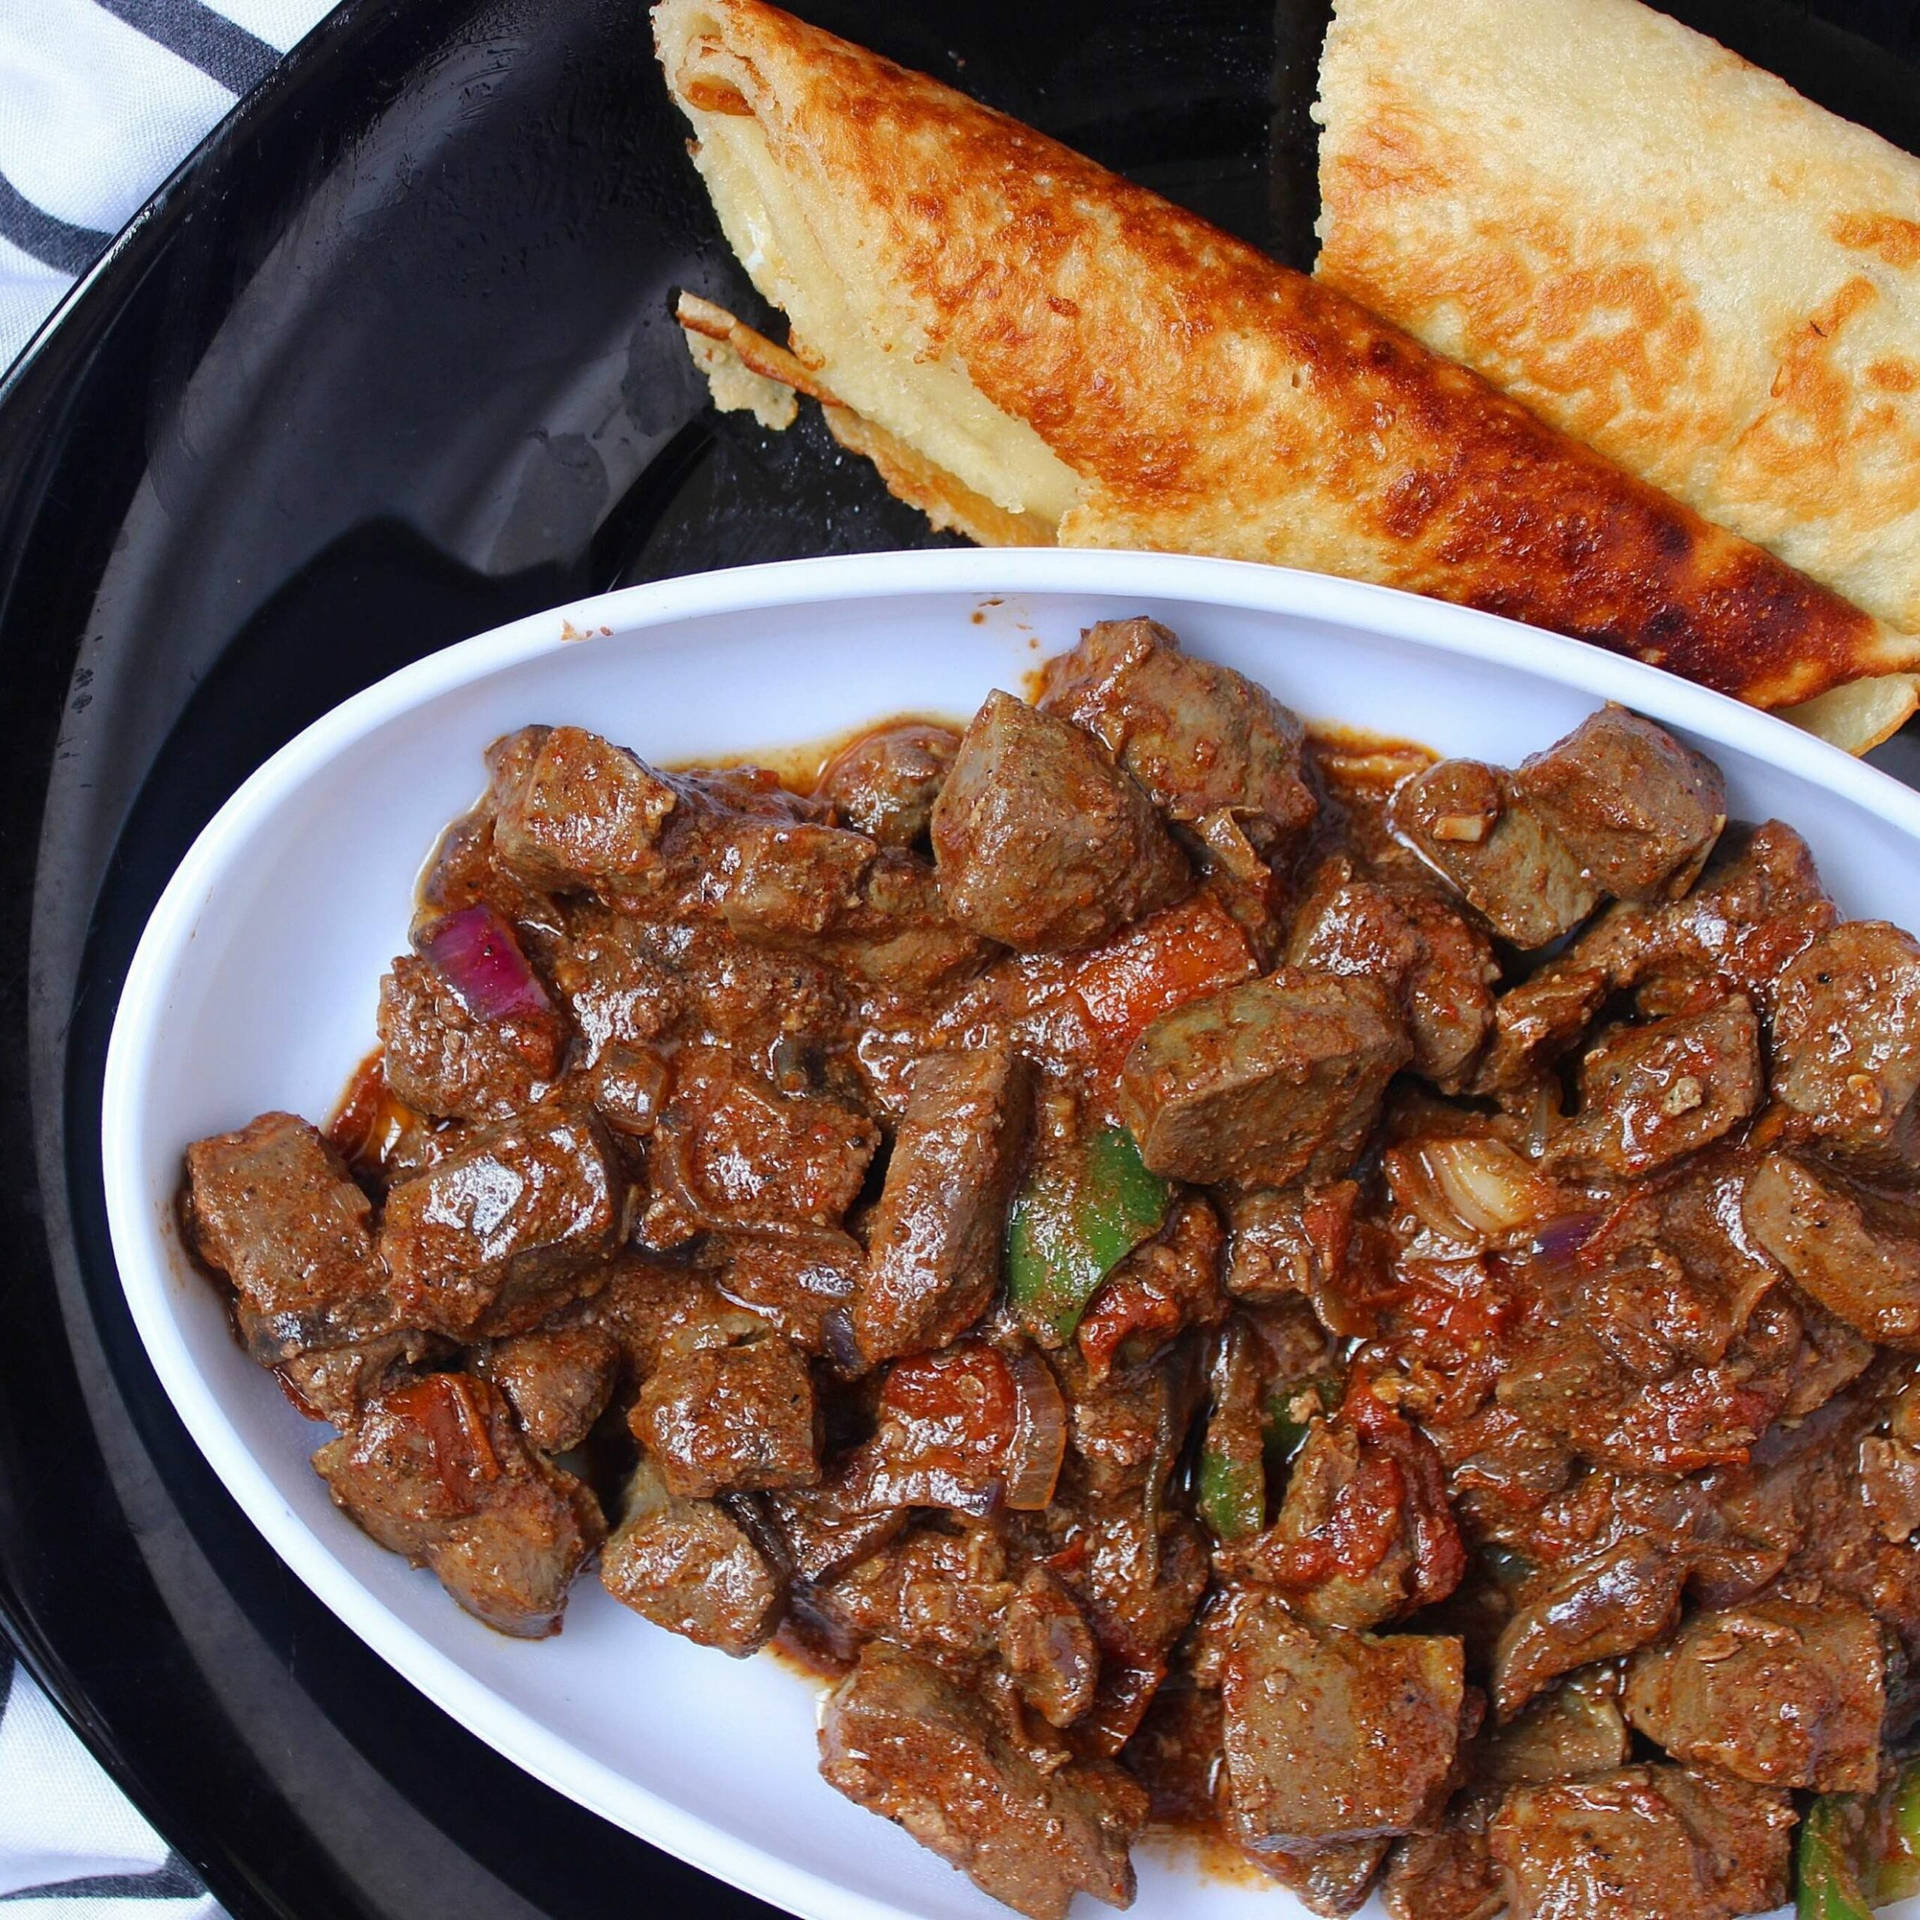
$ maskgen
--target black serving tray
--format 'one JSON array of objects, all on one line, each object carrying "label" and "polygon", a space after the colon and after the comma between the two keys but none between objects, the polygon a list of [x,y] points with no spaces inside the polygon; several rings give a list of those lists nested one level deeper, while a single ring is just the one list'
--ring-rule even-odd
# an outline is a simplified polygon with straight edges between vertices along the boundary
[{"label": "black serving tray", "polygon": [[[0,1620],[90,1746],[234,1914],[328,1919],[767,1912],[570,1804],[496,1756],[376,1659],[283,1568],[207,1469],[163,1398],[124,1309],[107,1243],[97,1155],[101,1066],[119,986],[147,910],[198,828],[247,773],[301,726],[356,689],[426,651],[569,596],[678,572],[804,554],[930,544],[924,525],[809,424],[782,438],[708,413],[668,312],[681,285],[756,312],[697,187],[634,0],[348,0],[159,192],[0,386],[0,1571]],[[809,15],[1028,119],[1301,266],[1309,262],[1315,205],[1310,102],[1326,0],[955,0],[940,6],[809,0]],[[1674,9],[1843,112],[1920,151],[1916,7],[1859,0],[1685,0]]]}]

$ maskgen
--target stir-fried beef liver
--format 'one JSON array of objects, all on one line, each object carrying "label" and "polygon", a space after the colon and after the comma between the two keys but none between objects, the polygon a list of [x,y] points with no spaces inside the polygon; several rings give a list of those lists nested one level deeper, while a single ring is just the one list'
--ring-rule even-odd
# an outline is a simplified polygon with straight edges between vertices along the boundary
[{"label": "stir-fried beef liver", "polygon": [[1043,1772],[1016,1743],[1010,1730],[986,1702],[930,1662],[875,1640],[828,1700],[821,1727],[822,1772],[841,1792],[904,1826],[916,1839],[965,1869],[982,1888],[1034,1920],[1062,1920],[1074,1893],[1084,1891],[1114,1907],[1130,1904],[1135,1883],[1127,1848],[1144,1815],[1144,1793],[1126,1776],[1102,1761],[1068,1762]]},{"label": "stir-fried beef liver", "polygon": [[663,772],[580,727],[525,727],[489,750],[486,794],[442,838],[379,1003],[378,1041],[328,1135],[278,1112],[188,1149],[181,1226],[228,1296],[237,1335],[302,1410],[338,1428],[314,1462],[344,1513],[503,1632],[550,1633],[583,1565],[642,1620],[739,1657],[777,1636],[839,1677],[820,1729],[823,1775],[1030,1916],[1132,1897],[1129,1847],[1147,1817],[1203,1825],[1318,1914],[1355,1913],[1375,1889],[1395,1920],[1732,1920],[1782,1897],[1797,1794],[1873,1794],[1920,1710],[1920,943],[1884,924],[1844,921],[1790,826],[1728,824],[1718,771],[1654,725],[1610,707],[1514,770],[1308,732],[1271,696],[1142,619],[1102,623],[1046,671],[1037,708],[996,693],[965,730],[904,718],[842,745],[806,793],[752,767]]},{"label": "stir-fried beef liver", "polygon": [[956,918],[979,934],[1021,950],[1052,950],[1093,946],[1187,890],[1188,864],[1147,796],[1087,732],[1072,723],[995,692],[969,727],[933,810],[931,830],[941,888]]}]

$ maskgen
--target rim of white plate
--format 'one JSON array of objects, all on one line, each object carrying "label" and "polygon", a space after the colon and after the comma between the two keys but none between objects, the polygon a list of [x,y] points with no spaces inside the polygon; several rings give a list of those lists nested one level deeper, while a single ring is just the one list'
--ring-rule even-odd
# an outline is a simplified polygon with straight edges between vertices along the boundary
[{"label": "rim of white plate", "polygon": [[581,599],[459,642],[395,672],[314,721],[248,778],[202,830],[162,893],[139,942],[117,1008],[103,1081],[102,1158],[111,1240],[125,1295],[148,1355],[175,1409],[222,1482],[282,1559],[342,1621],[404,1676],[507,1758],[597,1813],[743,1890],[800,1914],[860,1920],[909,1920],[906,1910],[859,1894],[731,1835],[584,1754],[431,1644],[363,1587],[281,1497],[193,1361],[169,1305],[172,1264],[137,1179],[134,1143],[150,1090],[150,1050],[164,989],[211,888],[257,818],[275,808],[341,751],[387,721],[448,691],[610,630],[622,638],[705,616],[877,597],[1074,593],[1175,600],[1344,624],[1620,702],[1708,741],[1749,753],[1846,797],[1920,840],[1920,793],[1789,724],[1642,663],[1496,616],[1361,582],[1236,561],[1111,550],[957,549],[795,560],[685,576]]}]

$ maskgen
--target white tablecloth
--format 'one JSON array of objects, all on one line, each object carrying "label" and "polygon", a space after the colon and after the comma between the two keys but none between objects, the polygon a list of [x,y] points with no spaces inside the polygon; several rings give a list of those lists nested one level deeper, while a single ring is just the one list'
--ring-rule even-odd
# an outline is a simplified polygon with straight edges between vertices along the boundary
[{"label": "white tablecloth", "polygon": [[[332,5],[330,0],[0,0],[0,367],[10,362],[115,232],[216,123]],[[0,1915],[6,1920],[221,1920],[221,1911],[184,1862],[126,1801],[0,1642]]]}]

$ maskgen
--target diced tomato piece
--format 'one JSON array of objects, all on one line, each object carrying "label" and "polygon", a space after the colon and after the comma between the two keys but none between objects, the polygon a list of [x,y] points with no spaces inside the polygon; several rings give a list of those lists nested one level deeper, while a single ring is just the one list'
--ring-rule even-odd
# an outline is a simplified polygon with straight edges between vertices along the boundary
[{"label": "diced tomato piece", "polygon": [[1259,968],[1244,932],[1213,896],[1203,891],[1140,922],[1080,960],[1069,981],[1086,1011],[1097,1076],[1114,1081],[1137,1038],[1154,1019],[1178,1006],[1254,976]]}]

